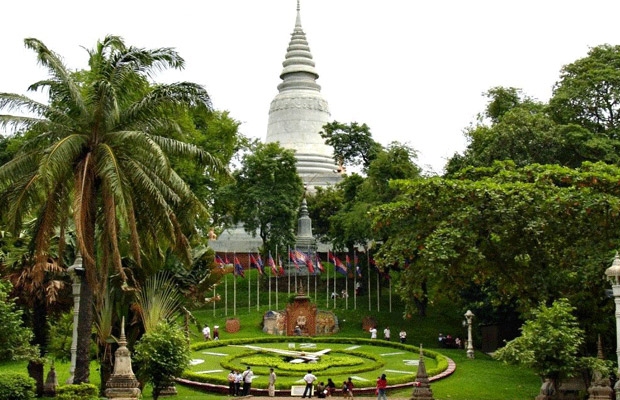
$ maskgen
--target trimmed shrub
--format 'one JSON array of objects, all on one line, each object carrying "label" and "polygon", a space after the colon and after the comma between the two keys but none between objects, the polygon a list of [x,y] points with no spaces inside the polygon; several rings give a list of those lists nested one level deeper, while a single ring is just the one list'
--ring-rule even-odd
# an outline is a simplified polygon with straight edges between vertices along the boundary
[{"label": "trimmed shrub", "polygon": [[24,374],[14,373],[5,373],[0,376],[0,399],[7,400],[26,400],[33,399],[35,396],[34,389],[35,391],[35,380]]},{"label": "trimmed shrub", "polygon": [[82,384],[68,385],[63,385],[58,387],[56,391],[56,400],[98,400],[98,388],[96,385],[87,383],[80,383]]}]

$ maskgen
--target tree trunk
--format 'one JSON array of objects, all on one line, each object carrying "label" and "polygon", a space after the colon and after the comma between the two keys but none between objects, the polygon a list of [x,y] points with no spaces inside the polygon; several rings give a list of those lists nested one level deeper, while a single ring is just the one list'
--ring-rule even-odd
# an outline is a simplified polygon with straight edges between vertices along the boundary
[{"label": "tree trunk", "polygon": [[36,384],[36,397],[42,397],[44,388],[44,366],[42,361],[38,360],[30,360],[27,367],[28,372],[29,376],[35,380]]},{"label": "tree trunk", "polygon": [[426,312],[428,304],[428,299],[427,284],[425,279],[421,284],[422,294],[423,292],[421,300],[415,297],[413,299],[417,309],[418,309],[418,314],[421,316],[426,316]]},{"label": "tree trunk", "polygon": [[92,337],[93,311],[93,304],[94,294],[88,279],[82,279],[81,287],[77,334],[76,364],[73,384],[89,383],[90,363],[90,353]]},{"label": "tree trunk", "polygon": [[33,309],[32,320],[33,332],[34,336],[33,343],[39,346],[39,354],[42,358],[47,353],[48,337],[49,336],[47,320],[47,307],[45,299],[41,299],[37,295],[34,300]]},{"label": "tree trunk", "polygon": [[[90,352],[92,340],[92,327],[94,319],[94,291],[97,285],[96,254],[95,246],[96,216],[97,207],[96,200],[97,195],[96,185],[92,171],[86,171],[82,182],[78,179],[78,185],[83,184],[80,189],[83,201],[82,205],[83,209],[82,242],[84,247],[82,252],[83,260],[83,276],[81,280],[81,286],[77,333],[76,363],[73,384],[89,383],[90,365]],[[104,276],[102,280],[108,278]]]}]

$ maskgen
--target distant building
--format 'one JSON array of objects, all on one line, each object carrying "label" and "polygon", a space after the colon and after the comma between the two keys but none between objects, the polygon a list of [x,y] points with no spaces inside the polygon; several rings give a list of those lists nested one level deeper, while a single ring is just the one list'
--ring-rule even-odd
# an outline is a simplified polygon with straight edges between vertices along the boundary
[{"label": "distant building", "polygon": [[333,159],[333,148],[325,144],[324,140],[319,133],[324,125],[330,122],[331,117],[327,101],[323,97],[320,91],[321,87],[317,83],[318,76],[306,36],[301,26],[300,5],[298,0],[296,23],[287,50],[280,77],[282,81],[277,87],[279,92],[272,101],[270,106],[266,142],[279,142],[282,147],[295,151],[298,172],[307,188],[311,193],[317,185],[323,187],[335,184],[341,180],[340,170]]},{"label": "distant building", "polygon": [[[330,114],[327,102],[320,93],[320,87],[317,83],[318,76],[306,36],[301,25],[300,4],[298,0],[295,27],[288,46],[280,77],[282,81],[278,86],[278,93],[270,104],[266,142],[279,142],[282,147],[295,151],[298,172],[308,191],[313,192],[315,187],[326,187],[340,182],[342,178],[340,169],[333,160],[333,148],[325,144],[319,133],[324,125],[330,121]],[[263,245],[260,237],[253,237],[245,232],[241,224],[222,232],[219,238],[215,237],[209,242],[210,247],[218,253],[255,253]],[[312,235],[312,230],[304,200],[304,214],[299,226],[297,246],[311,253],[316,252],[316,242]]]}]

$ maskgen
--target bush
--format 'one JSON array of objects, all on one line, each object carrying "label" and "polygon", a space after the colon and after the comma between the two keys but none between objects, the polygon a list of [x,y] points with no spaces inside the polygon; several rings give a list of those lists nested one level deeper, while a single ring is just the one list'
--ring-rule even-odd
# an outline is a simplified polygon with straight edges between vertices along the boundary
[{"label": "bush", "polygon": [[36,354],[35,348],[29,343],[33,335],[31,330],[22,325],[22,311],[18,309],[13,299],[8,296],[12,286],[8,281],[0,281],[0,361],[4,361],[30,358]]},{"label": "bush", "polygon": [[15,373],[5,373],[0,376],[0,399],[7,400],[24,400],[33,399],[35,396],[34,389],[35,391],[35,381],[26,375]]},{"label": "bush", "polygon": [[188,365],[190,354],[186,339],[183,333],[178,327],[165,323],[160,323],[152,330],[144,334],[135,347],[135,352],[134,357],[135,363],[139,366],[138,377],[148,381],[153,385],[153,398],[157,398],[161,389],[172,385],[174,377],[180,376]]},{"label": "bush", "polygon": [[96,385],[85,383],[75,385],[67,385],[59,386],[56,391],[56,400],[98,400],[98,389]]}]

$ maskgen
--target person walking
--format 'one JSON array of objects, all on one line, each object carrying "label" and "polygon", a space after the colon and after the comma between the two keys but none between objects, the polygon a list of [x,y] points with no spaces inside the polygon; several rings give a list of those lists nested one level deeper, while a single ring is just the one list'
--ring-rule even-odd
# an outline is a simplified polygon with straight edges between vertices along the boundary
[{"label": "person walking", "polygon": [[268,394],[271,398],[275,396],[275,384],[277,376],[276,375],[274,371],[274,368],[270,368],[269,378],[268,383]]},{"label": "person walking", "polygon": [[376,339],[377,337],[377,330],[374,326],[369,329],[370,337],[372,339]]},{"label": "person walking", "polygon": [[306,386],[303,393],[302,398],[306,397],[307,394],[310,399],[312,397],[313,383],[317,378],[315,375],[313,375],[311,370],[308,370],[307,374],[303,377],[304,382],[305,380]]},{"label": "person walking", "polygon": [[235,371],[235,392],[234,396],[240,396],[241,394],[241,383],[243,379],[240,371]]},{"label": "person walking", "polygon": [[378,378],[376,385],[377,395],[377,400],[387,400],[386,390],[387,386],[387,381],[386,376],[387,375],[383,374]]},{"label": "person walking", "polygon": [[229,396],[236,396],[235,383],[235,381],[236,375],[234,370],[231,370],[227,377],[228,382],[229,386]]},{"label": "person walking", "polygon": [[390,341],[391,332],[389,326],[387,326],[384,330],[384,340],[389,341]]},{"label": "person walking", "polygon": [[[346,383],[348,390],[350,399],[354,397],[353,390],[353,389],[355,386],[352,381],[352,379],[350,376],[346,382]],[[375,330],[376,332],[376,329]]]},{"label": "person walking", "polygon": [[210,328],[208,324],[206,324],[203,329],[202,332],[205,340],[207,341],[211,339],[211,332]]},{"label": "person walking", "polygon": [[250,366],[247,366],[247,368],[242,375],[243,381],[243,396],[246,396],[250,394],[250,392],[253,376],[254,375],[252,370]]},{"label": "person walking", "polygon": [[406,338],[407,334],[405,330],[403,329],[402,328],[399,334],[400,343],[404,343],[406,342]]}]

